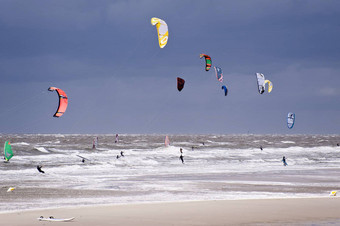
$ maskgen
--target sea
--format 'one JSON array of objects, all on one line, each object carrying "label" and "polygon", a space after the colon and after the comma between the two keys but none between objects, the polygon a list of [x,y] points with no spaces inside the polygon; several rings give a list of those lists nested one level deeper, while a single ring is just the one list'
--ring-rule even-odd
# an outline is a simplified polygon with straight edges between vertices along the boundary
[{"label": "sea", "polygon": [[[119,134],[119,139],[116,143],[114,134],[0,134],[0,142],[10,141],[15,156],[8,162],[0,161],[0,212],[16,211],[46,208],[55,208],[68,206],[109,205],[133,203],[167,202],[213,200],[231,200],[254,199],[330,197],[331,191],[340,191],[340,135],[256,135],[252,134],[236,135],[197,135]],[[169,147],[164,144],[166,135],[171,139]],[[93,150],[93,140],[98,137],[97,147]],[[36,169],[38,165],[42,166],[43,174]],[[282,159],[284,155],[288,165],[284,166]],[[16,188],[8,193],[10,187]],[[184,162],[179,160],[182,154]]]}]

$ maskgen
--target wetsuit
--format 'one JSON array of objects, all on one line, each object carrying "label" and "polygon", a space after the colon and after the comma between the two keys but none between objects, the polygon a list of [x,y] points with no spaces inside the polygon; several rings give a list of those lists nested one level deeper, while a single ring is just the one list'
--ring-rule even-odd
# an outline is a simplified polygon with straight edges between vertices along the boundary
[{"label": "wetsuit", "polygon": [[40,173],[45,173],[41,168],[43,167],[39,165],[38,164],[37,169]]}]

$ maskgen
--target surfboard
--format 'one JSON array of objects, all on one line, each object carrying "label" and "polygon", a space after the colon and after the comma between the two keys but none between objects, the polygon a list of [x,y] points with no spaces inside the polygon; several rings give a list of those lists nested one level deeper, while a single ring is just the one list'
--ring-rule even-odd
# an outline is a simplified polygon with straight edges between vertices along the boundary
[{"label": "surfboard", "polygon": [[65,222],[72,221],[72,220],[76,218],[74,217],[70,218],[66,218],[62,219],[64,218],[57,219],[59,218],[48,217],[50,218],[45,218],[42,216],[36,219],[40,220],[38,221],[43,221],[58,222]]},{"label": "surfboard", "polygon": [[83,159],[90,161],[90,159],[88,159],[82,156],[78,155],[75,155]]}]

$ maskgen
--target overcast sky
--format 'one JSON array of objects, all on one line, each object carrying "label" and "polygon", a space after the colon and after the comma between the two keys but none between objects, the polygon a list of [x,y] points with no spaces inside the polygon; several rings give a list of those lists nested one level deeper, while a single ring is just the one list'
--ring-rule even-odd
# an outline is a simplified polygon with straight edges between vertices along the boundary
[{"label": "overcast sky", "polygon": [[[1,120],[0,133],[81,133],[100,134],[104,133],[219,134],[253,133],[262,134],[340,134],[340,1],[322,0],[243,0],[199,1],[171,0],[167,1],[153,0],[118,1],[92,0],[60,0],[56,1],[36,0],[0,0],[0,114]],[[163,19],[169,26],[169,40],[164,49],[159,49],[156,27],[149,22],[153,16]],[[66,113],[60,118],[53,117],[58,104],[57,93],[46,91],[51,85],[63,89],[69,97],[69,104]],[[222,68],[224,76],[223,84],[216,80],[213,68],[208,72],[204,71],[205,62],[198,57],[201,52],[211,56],[213,64]],[[257,90],[256,72],[263,73],[273,84],[273,92],[260,95]],[[294,128],[289,130],[285,124],[288,111],[297,114]],[[176,77],[181,77],[186,80],[184,89],[179,93],[176,87]],[[230,90],[225,98],[221,87],[224,83]]]}]

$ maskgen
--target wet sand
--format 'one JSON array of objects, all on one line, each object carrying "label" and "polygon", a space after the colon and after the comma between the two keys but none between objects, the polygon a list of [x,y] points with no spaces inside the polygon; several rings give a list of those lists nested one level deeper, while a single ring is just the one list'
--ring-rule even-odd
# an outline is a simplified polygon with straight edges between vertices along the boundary
[{"label": "wet sand", "polygon": [[[340,197],[326,197],[324,198],[311,198],[277,199],[237,200],[213,201],[204,201],[165,203],[134,204],[79,207],[71,207],[54,209],[22,211],[9,213],[0,213],[0,219],[1,225],[67,225],[77,226],[109,225],[123,225],[127,226],[138,225],[156,226],[163,225],[267,225],[305,225],[316,224],[326,225],[331,224],[335,225],[340,223]],[[47,217],[52,216],[56,218],[65,218],[76,217],[72,222],[44,222],[36,220],[41,216]]]}]

